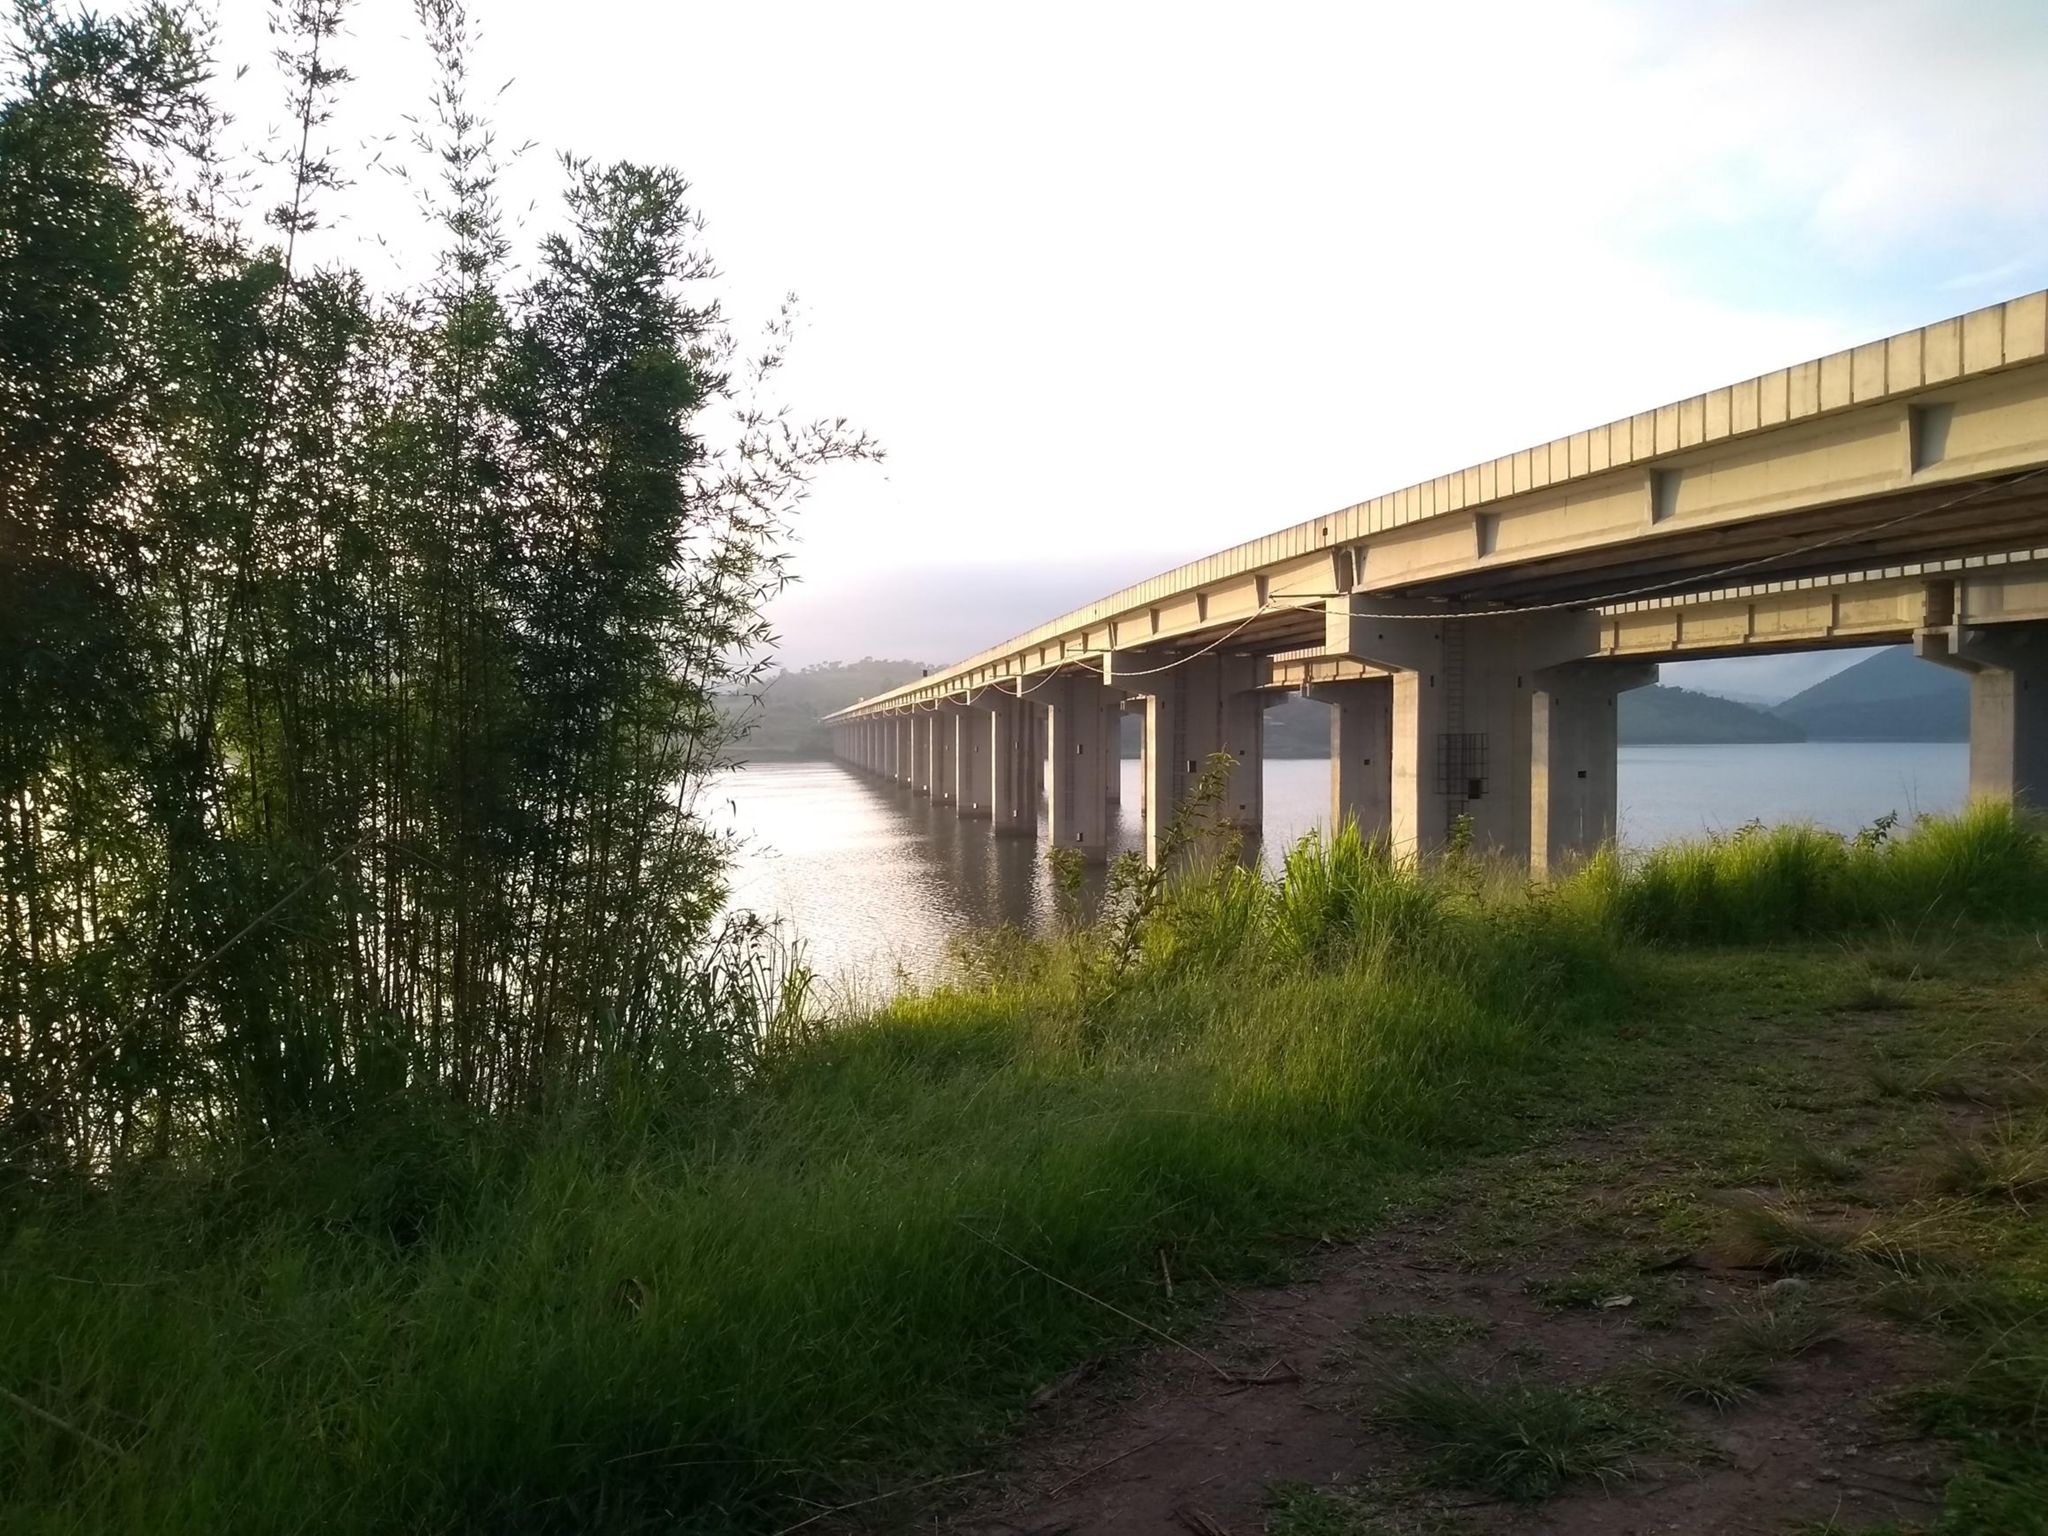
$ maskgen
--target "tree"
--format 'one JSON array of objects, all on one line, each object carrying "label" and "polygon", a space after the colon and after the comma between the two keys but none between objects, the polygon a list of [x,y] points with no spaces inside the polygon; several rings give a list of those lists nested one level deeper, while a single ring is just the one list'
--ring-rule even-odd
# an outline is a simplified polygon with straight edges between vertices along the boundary
[{"label": "tree", "polygon": [[787,523],[821,465],[876,452],[842,421],[800,422],[765,401],[791,330],[787,308],[749,360],[708,288],[716,276],[683,178],[667,168],[566,159],[565,223],[521,274],[496,212],[493,140],[466,90],[472,30],[457,0],[419,0],[441,79],[420,145],[441,171],[427,206],[443,255],[419,288],[385,292],[344,266],[307,267],[302,242],[346,178],[316,140],[346,76],[330,59],[341,0],[294,0],[279,11],[280,61],[292,110],[268,232],[246,228],[227,194],[238,173],[216,156],[206,39],[183,8],[157,3],[113,19],[17,0],[15,70],[0,100],[0,1044],[0,1137],[16,1167],[94,1169],[203,1144],[245,1145],[313,1123],[335,1127],[396,1095],[432,1094],[487,1113],[547,1109],[636,1071],[729,1069],[756,1020],[749,1001],[707,989],[727,851],[696,815],[696,789],[724,760],[731,728],[717,701],[758,678]]}]

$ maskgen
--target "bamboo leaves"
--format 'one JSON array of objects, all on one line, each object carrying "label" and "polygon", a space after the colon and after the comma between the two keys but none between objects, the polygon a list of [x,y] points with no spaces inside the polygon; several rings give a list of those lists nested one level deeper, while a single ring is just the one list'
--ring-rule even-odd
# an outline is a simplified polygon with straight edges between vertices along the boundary
[{"label": "bamboo leaves", "polygon": [[282,5],[278,48],[290,110],[274,236],[254,235],[188,193],[233,178],[202,141],[219,114],[203,93],[204,39],[162,7],[107,21],[28,2],[17,22],[21,58],[0,99],[0,1154],[19,1167],[95,1169],[204,1142],[245,1144],[347,1119],[388,1094],[432,1092],[489,1112],[550,1109],[636,1071],[741,1070],[767,1017],[717,944],[725,847],[695,815],[695,788],[723,759],[722,696],[756,673],[786,525],[820,466],[875,451],[840,421],[798,425],[763,395],[788,336],[786,314],[749,364],[706,285],[714,273],[682,177],[662,167],[566,161],[565,219],[521,275],[497,215],[491,134],[466,88],[473,31],[455,0],[420,0],[440,80],[420,145],[441,168],[426,210],[444,255],[420,288],[386,292],[341,266],[307,266],[295,246],[348,178],[317,141],[346,74],[332,55],[343,8],[332,0]]}]

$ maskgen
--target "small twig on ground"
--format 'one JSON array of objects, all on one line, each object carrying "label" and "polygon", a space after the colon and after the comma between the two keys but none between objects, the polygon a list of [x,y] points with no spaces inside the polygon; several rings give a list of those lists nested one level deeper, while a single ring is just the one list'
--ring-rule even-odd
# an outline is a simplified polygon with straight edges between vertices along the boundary
[{"label": "small twig on ground", "polygon": [[0,1386],[0,1397],[31,1416],[74,1436],[108,1456],[116,1458],[121,1454],[116,1448],[81,1428],[8,1389]]},{"label": "small twig on ground", "polygon": [[1132,1323],[1199,1360],[1224,1381],[1236,1381],[1236,1376],[1207,1355],[1140,1318],[1051,1273],[1000,1242],[962,1220],[958,1223],[973,1235],[1013,1260],[1058,1285]]},{"label": "small twig on ground", "polygon": [[1226,1395],[1231,1395],[1255,1387],[1295,1383],[1302,1380],[1299,1371],[1282,1360],[1276,1360],[1256,1377],[1238,1375],[1232,1388]]},{"label": "small twig on ground", "polygon": [[1049,1500],[1078,1483],[1132,1456],[1172,1438],[1174,1432],[1170,1431],[1151,1440],[1130,1448],[1083,1470],[1048,1491],[1043,1497]]},{"label": "small twig on ground", "polygon": [[1086,1381],[1102,1368],[1103,1360],[1098,1356],[1089,1359],[1037,1390],[1027,1402],[1027,1410],[1039,1410],[1073,1387]]},{"label": "small twig on ground", "polygon": [[1171,1302],[1174,1294],[1174,1285],[1171,1273],[1166,1249],[1162,1246],[1158,1251],[1158,1255],[1163,1278],[1166,1298]]},{"label": "small twig on ground", "polygon": [[982,1470],[976,1470],[932,1479],[821,1510],[775,1532],[773,1536],[788,1536],[829,1517],[889,1499],[918,1492],[935,1487],[987,1475]]}]

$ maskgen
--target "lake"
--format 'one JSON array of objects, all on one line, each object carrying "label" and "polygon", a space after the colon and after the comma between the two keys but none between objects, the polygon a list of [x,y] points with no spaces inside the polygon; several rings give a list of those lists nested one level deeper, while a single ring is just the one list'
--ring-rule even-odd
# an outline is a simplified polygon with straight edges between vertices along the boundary
[{"label": "lake", "polygon": [[[716,819],[739,830],[748,842],[735,871],[731,905],[782,920],[821,976],[869,991],[893,990],[897,974],[926,977],[942,962],[950,935],[1007,921],[1037,928],[1050,920],[1053,902],[1041,847],[1031,840],[993,837],[987,822],[968,820],[836,762],[758,762],[719,776],[709,789]],[[1736,827],[1748,821],[1807,821],[1849,833],[1891,811],[1904,818],[1959,809],[1967,786],[1967,747],[1960,743],[1793,743],[1789,744],[1624,747],[1619,760],[1622,841],[1635,848]],[[1281,849],[1327,819],[1328,765],[1323,760],[1271,760],[1266,764],[1265,849]],[[1127,847],[1140,839],[1136,761],[1124,762],[1121,835]]]}]

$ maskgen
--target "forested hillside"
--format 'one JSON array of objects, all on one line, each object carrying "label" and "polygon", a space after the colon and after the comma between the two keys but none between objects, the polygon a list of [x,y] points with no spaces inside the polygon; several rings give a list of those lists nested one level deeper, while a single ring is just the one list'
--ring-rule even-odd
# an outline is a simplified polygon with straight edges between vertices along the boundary
[{"label": "forested hillside", "polygon": [[741,756],[823,758],[832,754],[829,728],[823,723],[824,717],[856,702],[922,676],[929,669],[925,664],[909,660],[865,658],[854,662],[822,663],[772,675],[753,693],[729,695],[723,705],[742,730]]},{"label": "forested hillside", "polygon": [[[829,757],[829,734],[820,722],[822,715],[921,675],[927,668],[915,662],[865,659],[856,663],[823,664],[777,675],[754,698],[728,700],[728,708],[750,724],[743,756]],[[1652,686],[1620,695],[1620,740],[1625,744],[1661,744],[1793,741],[1803,739],[1799,727],[1766,711],[1720,697],[1679,689]],[[1268,708],[1265,718],[1265,750],[1270,759],[1326,758],[1329,751],[1329,714],[1327,705],[1292,694]],[[1123,715],[1120,746],[1125,759],[1140,756],[1142,727],[1135,713]]]},{"label": "forested hillside", "polygon": [[1783,701],[1772,712],[1798,727],[1809,739],[1843,741],[1967,741],[1969,678],[1962,672],[1919,660],[1907,646],[1889,648]]},{"label": "forested hillside", "polygon": [[1797,725],[1768,711],[1732,700],[1679,688],[1654,685],[1621,693],[1617,701],[1619,739],[1623,745],[1742,743],[1798,741],[1804,734]]}]

